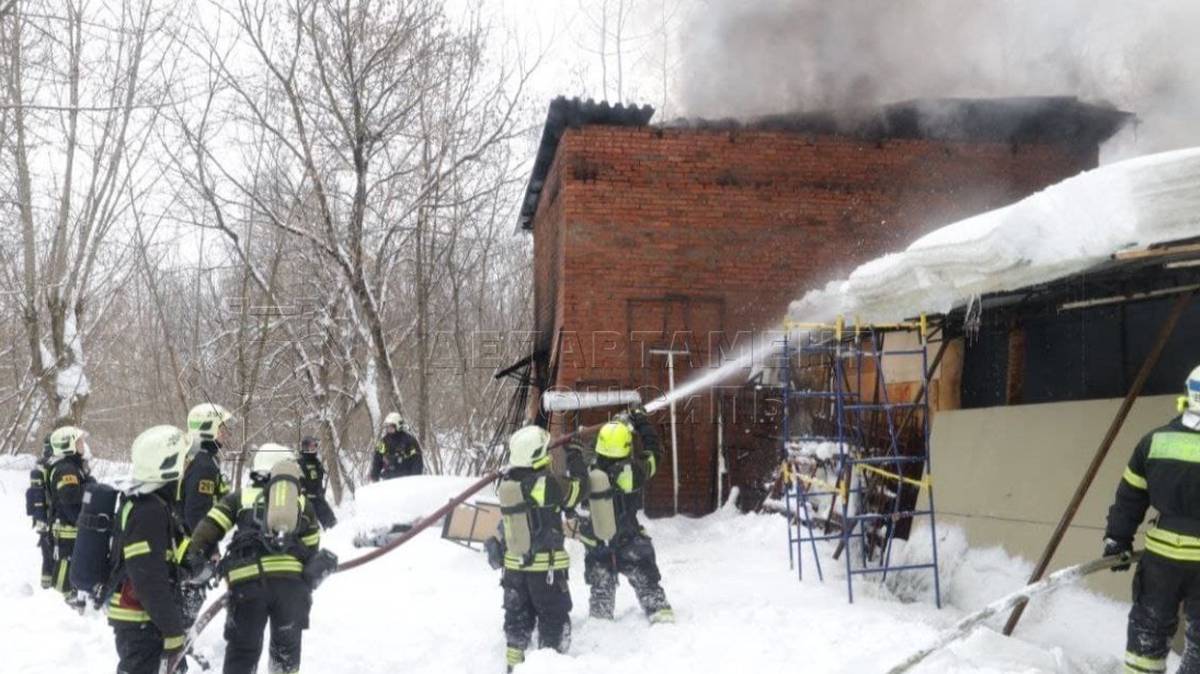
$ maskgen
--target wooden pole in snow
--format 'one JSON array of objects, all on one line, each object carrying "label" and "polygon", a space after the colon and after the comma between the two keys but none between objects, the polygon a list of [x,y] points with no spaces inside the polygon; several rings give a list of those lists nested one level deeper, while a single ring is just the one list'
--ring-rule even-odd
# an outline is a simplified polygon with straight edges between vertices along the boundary
[{"label": "wooden pole in snow", "polygon": [[[1050,538],[1028,582],[1033,583],[1041,579],[1101,466],[1150,374],[1159,361],[1162,353],[1179,320],[1195,293],[1195,288],[1190,288],[1180,295],[1167,318],[1162,325],[1154,345],[1144,362],[1079,484]],[[1010,636],[1018,623],[1027,602],[1021,599],[1015,606],[1003,630],[1003,635]]]}]

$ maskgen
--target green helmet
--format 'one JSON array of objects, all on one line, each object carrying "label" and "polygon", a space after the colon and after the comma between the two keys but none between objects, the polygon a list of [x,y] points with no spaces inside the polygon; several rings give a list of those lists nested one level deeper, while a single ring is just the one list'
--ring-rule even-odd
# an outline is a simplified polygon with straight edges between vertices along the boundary
[{"label": "green helmet", "polygon": [[508,443],[509,453],[509,464],[514,467],[542,468],[550,463],[550,457],[548,447],[550,435],[545,429],[535,425],[529,425],[517,430],[510,438]]},{"label": "green helmet", "polygon": [[627,423],[614,420],[603,425],[598,433],[595,450],[598,455],[616,459],[627,458],[631,454],[633,436],[631,427]]},{"label": "green helmet", "polygon": [[80,442],[86,435],[85,430],[72,426],[63,426],[53,431],[50,436],[50,443],[53,457],[57,460],[69,456],[82,454]]},{"label": "green helmet", "polygon": [[142,432],[133,442],[131,448],[132,478],[138,482],[150,484],[166,483],[181,478],[184,469],[185,457],[191,446],[191,441],[182,429],[168,425],[159,425]]},{"label": "green helmet", "polygon": [[193,407],[188,414],[188,430],[202,439],[211,440],[216,438],[220,426],[229,423],[233,418],[232,413],[222,406],[210,403],[205,403]]}]

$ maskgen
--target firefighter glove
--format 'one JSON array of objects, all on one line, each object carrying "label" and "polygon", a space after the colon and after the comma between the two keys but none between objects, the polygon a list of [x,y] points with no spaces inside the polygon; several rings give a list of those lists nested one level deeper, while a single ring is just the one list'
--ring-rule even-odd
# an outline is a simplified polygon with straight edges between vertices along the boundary
[{"label": "firefighter glove", "polygon": [[[1120,541],[1110,538],[1105,538],[1104,543],[1103,556],[1108,557],[1116,555],[1121,555],[1124,559],[1128,559],[1132,550],[1132,542],[1128,541]],[[1130,569],[1131,565],[1127,560],[1123,563],[1112,566],[1111,571],[1115,572],[1126,571]]]}]

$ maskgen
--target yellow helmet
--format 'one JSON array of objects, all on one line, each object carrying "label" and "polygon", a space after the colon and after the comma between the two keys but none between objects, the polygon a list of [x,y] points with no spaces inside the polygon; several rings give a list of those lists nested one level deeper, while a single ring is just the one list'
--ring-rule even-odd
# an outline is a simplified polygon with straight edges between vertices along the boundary
[{"label": "yellow helmet", "polygon": [[618,459],[627,458],[631,454],[633,435],[631,427],[626,422],[613,420],[603,425],[598,433],[595,450],[598,455],[610,458]]}]

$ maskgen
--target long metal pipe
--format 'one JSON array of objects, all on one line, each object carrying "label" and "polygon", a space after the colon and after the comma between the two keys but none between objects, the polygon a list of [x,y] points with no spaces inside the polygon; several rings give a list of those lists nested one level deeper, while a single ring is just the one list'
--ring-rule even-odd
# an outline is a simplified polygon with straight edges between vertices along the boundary
[{"label": "long metal pipe", "polygon": [[[1030,585],[1042,578],[1109,451],[1150,374],[1159,361],[1169,339],[1196,291],[1194,287],[1185,290],[1174,304],[1170,313],[1162,325],[1152,349],[1145,359],[1136,377],[1123,401],[1049,540],[1029,580]],[[1023,613],[1027,601],[1022,600],[1014,607],[1002,633],[1007,636],[1012,634]]]}]

